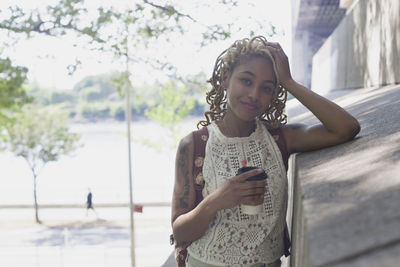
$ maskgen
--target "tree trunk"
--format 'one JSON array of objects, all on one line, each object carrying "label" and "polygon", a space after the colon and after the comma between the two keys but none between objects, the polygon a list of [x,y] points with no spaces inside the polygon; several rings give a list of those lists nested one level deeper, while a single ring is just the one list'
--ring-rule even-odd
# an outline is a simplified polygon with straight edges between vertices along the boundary
[{"label": "tree trunk", "polygon": [[36,223],[41,224],[41,222],[39,218],[38,210],[37,195],[37,181],[36,183],[37,179],[36,180],[37,176],[34,172],[34,203],[35,213],[35,217]]}]

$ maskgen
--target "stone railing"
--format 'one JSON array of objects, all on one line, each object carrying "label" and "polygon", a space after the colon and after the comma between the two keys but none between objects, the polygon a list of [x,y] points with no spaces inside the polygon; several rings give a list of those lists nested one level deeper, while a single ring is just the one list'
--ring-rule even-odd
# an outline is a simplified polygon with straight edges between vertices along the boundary
[{"label": "stone railing", "polygon": [[[292,254],[286,266],[306,267],[329,266],[352,266],[356,267],[383,266],[398,266],[400,262],[400,85],[393,85],[380,88],[330,92],[326,97],[337,103],[358,119],[361,125],[361,132],[354,140],[337,146],[295,155],[292,159],[290,178],[292,183],[293,197],[292,207],[289,207],[289,223],[292,227]],[[317,119],[294,100],[288,103],[289,122],[316,123]]]}]

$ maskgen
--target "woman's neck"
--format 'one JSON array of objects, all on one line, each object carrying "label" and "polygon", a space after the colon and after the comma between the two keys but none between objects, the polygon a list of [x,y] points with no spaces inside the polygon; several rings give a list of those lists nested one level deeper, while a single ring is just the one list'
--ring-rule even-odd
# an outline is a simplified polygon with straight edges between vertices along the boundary
[{"label": "woman's neck", "polygon": [[218,124],[220,130],[225,136],[230,137],[247,137],[249,136],[255,131],[256,127],[256,120],[249,121],[245,121],[233,116],[228,112],[227,112],[224,117]]}]

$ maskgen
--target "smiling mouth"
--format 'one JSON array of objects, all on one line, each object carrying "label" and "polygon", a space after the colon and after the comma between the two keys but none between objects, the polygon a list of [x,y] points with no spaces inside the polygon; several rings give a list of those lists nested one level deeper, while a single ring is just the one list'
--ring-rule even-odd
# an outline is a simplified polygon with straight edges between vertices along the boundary
[{"label": "smiling mouth", "polygon": [[242,105],[249,110],[252,110],[253,111],[257,109],[257,105],[245,102],[241,102]]}]

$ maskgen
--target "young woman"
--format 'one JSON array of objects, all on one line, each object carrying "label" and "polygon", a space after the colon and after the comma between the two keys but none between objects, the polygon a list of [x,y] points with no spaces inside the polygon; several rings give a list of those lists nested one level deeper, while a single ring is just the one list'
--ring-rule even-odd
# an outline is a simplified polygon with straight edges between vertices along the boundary
[{"label": "young woman", "polygon": [[[251,39],[238,40],[218,57],[210,82],[213,87],[206,97],[211,109],[205,113],[206,119],[198,124],[207,128],[207,136],[204,159],[195,159],[193,155],[194,147],[193,133],[181,139],[177,153],[174,191],[172,203],[172,221],[173,235],[177,245],[177,256],[184,255],[187,262],[180,262],[180,266],[274,266],[280,266],[280,257],[285,253],[285,221],[287,202],[287,160],[291,153],[313,150],[342,143],[354,138],[360,130],[358,121],[337,105],[302,86],[292,79],[287,57],[279,44],[268,42],[262,35]],[[287,90],[295,97],[322,122],[311,126],[300,124],[286,124],[286,116],[283,112],[286,100]],[[259,214],[249,215],[243,212],[241,204],[251,205],[259,202],[263,198],[263,210]],[[246,181],[246,179],[263,171],[267,173],[268,179],[260,181]],[[237,170],[245,164],[258,168],[236,176]],[[204,186],[201,192],[202,201],[196,201],[195,184]],[[202,176],[193,177],[193,166],[202,165]]]}]

